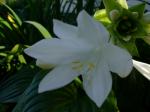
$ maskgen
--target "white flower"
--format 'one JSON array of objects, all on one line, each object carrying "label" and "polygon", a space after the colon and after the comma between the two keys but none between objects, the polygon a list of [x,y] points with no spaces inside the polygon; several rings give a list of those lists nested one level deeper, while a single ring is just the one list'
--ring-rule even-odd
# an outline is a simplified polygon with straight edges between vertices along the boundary
[{"label": "white flower", "polygon": [[145,63],[134,60],[133,61],[133,66],[145,77],[149,80],[150,80],[150,65]]},{"label": "white flower", "polygon": [[39,86],[39,93],[46,91],[56,89],[64,86],[74,80],[77,76],[82,75],[83,81],[83,87],[88,96],[100,107],[108,95],[111,89],[112,84],[112,80],[110,71],[116,73],[121,77],[125,77],[129,74],[132,69],[132,58],[129,53],[125,50],[118,47],[108,42],[109,40],[109,34],[103,25],[97,22],[84,11],[81,11],[77,19],[78,27],[72,26],[64,23],[54,19],[54,32],[60,39],[56,38],[48,39],[44,39],[38,42],[25,50],[25,53],[37,59],[37,65],[48,68],[51,67],[51,64],[55,65],[55,68],[44,77]]}]

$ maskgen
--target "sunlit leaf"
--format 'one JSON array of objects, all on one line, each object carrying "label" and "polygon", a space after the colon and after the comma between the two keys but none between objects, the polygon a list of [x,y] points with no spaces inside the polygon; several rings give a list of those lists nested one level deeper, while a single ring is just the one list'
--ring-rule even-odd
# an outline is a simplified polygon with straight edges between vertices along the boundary
[{"label": "sunlit leaf", "polygon": [[26,61],[23,55],[19,54],[21,55],[18,55],[18,59],[20,62],[21,63],[27,64],[26,63]]},{"label": "sunlit leaf", "polygon": [[47,29],[39,23],[38,23],[34,21],[26,21],[24,22],[32,25],[37,29],[38,29],[45,39],[46,38],[51,38],[51,36]]}]

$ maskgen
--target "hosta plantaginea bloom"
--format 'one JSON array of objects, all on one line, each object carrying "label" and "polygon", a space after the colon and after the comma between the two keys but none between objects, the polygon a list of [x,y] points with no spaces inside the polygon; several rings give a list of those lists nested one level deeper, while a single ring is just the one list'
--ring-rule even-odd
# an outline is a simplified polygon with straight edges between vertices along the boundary
[{"label": "hosta plantaginea bloom", "polygon": [[44,39],[38,42],[25,50],[25,53],[37,59],[37,65],[48,68],[55,64],[55,68],[44,77],[39,86],[39,93],[59,88],[64,86],[74,80],[77,76],[82,75],[83,81],[83,87],[87,95],[100,107],[108,95],[111,89],[112,83],[111,72],[117,73],[121,77],[126,77],[130,72],[132,68],[132,59],[129,53],[125,50],[113,45],[113,44],[109,43],[109,34],[103,25],[97,22],[84,11],[79,13],[77,20],[79,27],[72,26],[64,23],[54,19],[54,33],[60,38]]},{"label": "hosta plantaginea bloom", "polygon": [[133,65],[143,76],[149,80],[150,80],[150,65],[145,63],[134,60],[133,61]]}]

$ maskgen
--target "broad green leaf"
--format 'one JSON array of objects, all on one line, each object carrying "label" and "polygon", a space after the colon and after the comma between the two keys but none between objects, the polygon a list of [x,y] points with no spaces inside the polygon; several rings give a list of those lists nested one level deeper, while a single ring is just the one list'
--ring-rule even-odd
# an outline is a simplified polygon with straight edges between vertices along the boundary
[{"label": "broad green leaf", "polygon": [[38,94],[38,87],[39,83],[44,76],[48,72],[42,71],[38,73],[31,84],[27,89],[22,96],[22,100],[21,98],[20,100],[13,111],[14,112],[99,112],[98,109],[94,103],[88,98],[83,90],[78,83],[74,82],[67,86],[63,88],[52,91],[49,91],[44,93]]},{"label": "broad green leaf", "polygon": [[17,102],[21,95],[31,82],[33,77],[35,74],[37,70],[28,66],[25,66],[21,68],[16,74],[9,76],[8,77],[6,73],[6,75],[0,82],[0,102],[3,103],[8,103]]},{"label": "broad green leaf", "polygon": [[115,95],[116,93],[118,107],[120,110],[120,112],[149,112],[150,92],[150,81],[147,80],[144,76],[137,72],[134,68],[130,75],[126,78],[123,78],[117,77],[116,85],[115,89],[116,87]]},{"label": "broad green leaf", "polygon": [[113,91],[111,91],[111,92],[106,100],[102,106],[100,110],[100,112],[118,112],[119,111],[117,105],[117,100],[115,96]]},{"label": "broad green leaf", "polygon": [[7,112],[5,110],[5,106],[2,104],[0,104],[0,112]]}]

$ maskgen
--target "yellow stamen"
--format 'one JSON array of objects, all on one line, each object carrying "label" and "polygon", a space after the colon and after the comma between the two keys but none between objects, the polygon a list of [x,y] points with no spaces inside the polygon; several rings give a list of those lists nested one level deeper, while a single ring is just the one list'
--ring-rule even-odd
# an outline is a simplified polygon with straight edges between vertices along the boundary
[{"label": "yellow stamen", "polygon": [[83,64],[80,63],[79,65],[76,65],[71,68],[75,70],[77,71],[81,71],[83,68]]},{"label": "yellow stamen", "polygon": [[95,65],[93,63],[89,63],[88,66],[88,70],[90,70],[91,71],[94,67],[95,69]]}]

